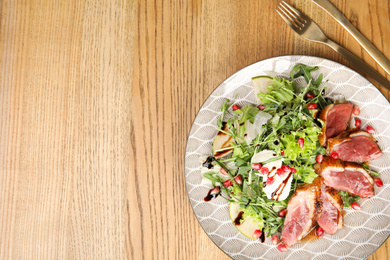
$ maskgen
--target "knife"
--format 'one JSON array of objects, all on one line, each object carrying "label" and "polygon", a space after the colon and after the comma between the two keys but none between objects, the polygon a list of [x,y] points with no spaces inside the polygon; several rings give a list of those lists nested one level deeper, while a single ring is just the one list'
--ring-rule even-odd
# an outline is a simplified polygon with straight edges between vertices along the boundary
[{"label": "knife", "polygon": [[326,11],[338,22],[357,40],[360,44],[373,58],[389,75],[390,73],[390,62],[374,45],[355,28],[337,8],[328,0],[311,0],[314,2]]}]

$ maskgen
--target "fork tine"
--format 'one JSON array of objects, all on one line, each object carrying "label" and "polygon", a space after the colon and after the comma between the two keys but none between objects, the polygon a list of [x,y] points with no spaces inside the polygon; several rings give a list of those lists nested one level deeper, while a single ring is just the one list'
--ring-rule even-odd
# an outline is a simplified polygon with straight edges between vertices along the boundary
[{"label": "fork tine", "polygon": [[[282,18],[291,28],[295,30],[299,30],[300,29],[296,24],[291,22],[287,17],[289,17],[290,18],[283,9],[280,9],[281,12],[280,13],[278,9],[276,9],[277,12]],[[281,13],[282,11],[283,13],[283,14]]]},{"label": "fork tine", "polygon": [[[292,25],[294,25],[294,30],[301,30],[301,28],[305,25],[297,19],[296,15],[295,15],[290,11],[289,11],[287,7],[282,4],[284,3],[279,3],[278,7],[281,12],[283,13],[285,18],[289,20]],[[280,11],[279,14],[281,14]],[[290,26],[291,28],[291,25]]]},{"label": "fork tine", "polygon": [[[287,3],[283,0],[282,0],[281,4],[283,3],[289,12],[290,13],[296,18],[302,20],[299,22],[306,23],[306,16],[298,10],[293,7]],[[295,13],[296,14],[292,14],[290,11],[290,10]]]}]

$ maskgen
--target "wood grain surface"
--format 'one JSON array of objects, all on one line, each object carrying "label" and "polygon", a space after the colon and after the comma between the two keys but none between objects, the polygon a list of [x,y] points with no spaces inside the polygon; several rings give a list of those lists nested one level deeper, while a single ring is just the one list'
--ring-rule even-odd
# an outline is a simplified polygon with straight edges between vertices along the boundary
[{"label": "wood grain surface", "polygon": [[[195,218],[186,193],[184,173],[184,154],[187,136],[196,113],[205,99],[219,83],[238,70],[254,62],[274,56],[294,54],[319,56],[350,65],[327,46],[306,41],[294,33],[280,18],[275,11],[278,0],[165,0],[114,0],[22,1],[2,0],[0,9],[0,259],[229,259],[209,239]],[[390,59],[390,0],[331,0],[361,32]],[[362,58],[385,76],[385,73],[352,37],[323,11],[309,0],[290,0],[289,2],[313,18],[329,37]],[[369,260],[390,258],[389,240]],[[386,97],[390,98],[389,91],[380,88]]]}]

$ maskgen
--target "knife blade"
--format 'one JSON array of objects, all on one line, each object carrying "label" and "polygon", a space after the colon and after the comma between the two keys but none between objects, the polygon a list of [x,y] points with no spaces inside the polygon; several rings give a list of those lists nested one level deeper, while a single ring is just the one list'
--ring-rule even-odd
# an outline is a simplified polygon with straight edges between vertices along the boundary
[{"label": "knife blade", "polygon": [[371,42],[356,29],[338,9],[328,0],[311,0],[314,2],[326,11],[338,22],[356,39],[359,43],[373,58],[389,75],[390,73],[390,62]]}]

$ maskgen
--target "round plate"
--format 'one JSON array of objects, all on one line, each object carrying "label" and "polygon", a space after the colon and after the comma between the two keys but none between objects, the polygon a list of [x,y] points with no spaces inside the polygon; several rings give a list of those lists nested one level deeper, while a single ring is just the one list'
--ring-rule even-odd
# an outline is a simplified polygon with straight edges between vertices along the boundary
[{"label": "round plate", "polygon": [[[192,125],[188,139],[185,157],[185,178],[189,199],[195,214],[201,226],[213,242],[228,255],[235,259],[341,259],[360,259],[368,257],[387,239],[390,233],[390,108],[388,100],[366,79],[354,71],[336,62],[317,57],[299,56],[281,56],[257,62],[235,73],[216,88],[207,99],[199,111]],[[256,104],[251,82],[252,77],[262,75],[289,77],[289,72],[296,63],[312,66],[319,66],[319,70],[313,73],[314,78],[323,73],[328,95],[342,94],[349,101],[361,108],[361,113],[358,117],[362,120],[362,129],[369,125],[375,128],[374,136],[378,141],[384,155],[370,164],[371,168],[381,173],[384,186],[375,188],[376,197],[366,200],[359,200],[362,207],[361,211],[345,210],[345,218],[343,228],[333,235],[326,235],[319,239],[305,239],[292,247],[286,252],[281,254],[268,237],[264,243],[246,238],[233,225],[229,217],[227,201],[220,197],[209,202],[205,202],[204,198],[211,187],[203,184],[200,169],[199,156],[212,154],[212,142],[217,132],[215,128],[222,104],[227,99],[233,100],[237,93],[236,103],[240,105],[250,104]]]}]

